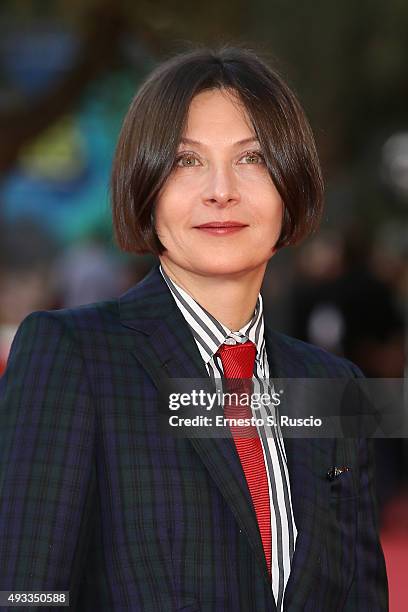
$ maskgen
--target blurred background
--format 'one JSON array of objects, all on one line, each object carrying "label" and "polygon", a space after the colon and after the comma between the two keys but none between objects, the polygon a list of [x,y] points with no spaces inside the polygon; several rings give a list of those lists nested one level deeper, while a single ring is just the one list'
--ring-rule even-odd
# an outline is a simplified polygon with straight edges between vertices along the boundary
[{"label": "blurred background", "polygon": [[[314,128],[326,181],[326,210],[320,233],[299,247],[281,251],[270,263],[263,291],[268,315],[275,328],[352,359],[370,377],[403,378],[407,343],[408,277],[408,2],[372,0],[300,3],[293,0],[221,0],[198,3],[170,0],[150,2],[123,0],[2,0],[0,11],[0,374],[4,370],[12,339],[21,320],[33,310],[63,308],[117,296],[144,276],[155,261],[151,258],[120,253],[113,240],[109,200],[109,176],[113,152],[123,116],[142,78],[161,60],[194,44],[243,43],[269,57],[298,94]],[[408,453],[406,440],[376,440],[377,486],[382,540],[389,575],[391,612],[408,611],[408,585],[405,578],[408,564]]]}]

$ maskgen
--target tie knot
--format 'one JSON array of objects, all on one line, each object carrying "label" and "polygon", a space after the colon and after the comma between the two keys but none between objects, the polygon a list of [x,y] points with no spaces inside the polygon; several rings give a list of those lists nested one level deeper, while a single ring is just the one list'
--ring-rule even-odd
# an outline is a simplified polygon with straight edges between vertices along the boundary
[{"label": "tie knot", "polygon": [[225,378],[252,378],[254,367],[256,352],[256,347],[254,343],[249,340],[241,344],[230,345],[225,343],[220,346],[216,354],[220,356],[223,367]]}]

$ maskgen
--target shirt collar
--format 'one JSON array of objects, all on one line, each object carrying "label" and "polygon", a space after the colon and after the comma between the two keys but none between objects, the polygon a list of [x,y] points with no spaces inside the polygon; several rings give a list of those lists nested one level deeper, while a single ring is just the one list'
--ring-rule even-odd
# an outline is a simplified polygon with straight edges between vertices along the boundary
[{"label": "shirt collar", "polygon": [[236,332],[229,329],[215,318],[171,278],[168,275],[160,264],[159,269],[171,292],[175,301],[191,330],[203,359],[206,364],[211,360],[218,349],[228,338],[240,343],[250,340],[255,344],[257,349],[256,360],[259,361],[264,344],[264,329],[263,302],[261,294],[258,295],[253,318]]}]

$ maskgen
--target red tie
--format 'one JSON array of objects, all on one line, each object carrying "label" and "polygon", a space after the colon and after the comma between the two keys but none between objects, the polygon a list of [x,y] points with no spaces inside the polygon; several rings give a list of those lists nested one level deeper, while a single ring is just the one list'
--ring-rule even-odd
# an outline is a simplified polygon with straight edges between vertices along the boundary
[{"label": "red tie", "polygon": [[[268,481],[260,438],[254,425],[242,426],[230,424],[230,429],[244,472],[255,510],[269,573],[271,576],[271,520]],[[225,378],[239,380],[230,380],[226,390],[230,393],[237,393],[237,396],[233,395],[230,402],[226,402],[224,406],[224,416],[228,418],[252,418],[251,406],[243,399],[244,395],[250,395],[252,391],[252,378],[256,353],[256,347],[250,340],[242,344],[229,345],[225,344],[221,345],[217,352],[221,359]],[[238,397],[238,404],[233,400]]]}]

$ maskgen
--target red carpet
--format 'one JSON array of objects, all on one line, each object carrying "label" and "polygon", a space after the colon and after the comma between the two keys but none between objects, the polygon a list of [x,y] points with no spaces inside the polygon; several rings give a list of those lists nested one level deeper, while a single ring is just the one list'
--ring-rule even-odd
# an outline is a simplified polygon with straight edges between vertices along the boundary
[{"label": "red carpet", "polygon": [[390,612],[408,612],[408,492],[392,500],[387,507],[383,516],[383,526],[381,530],[381,541],[386,561],[389,585],[390,603]]}]

